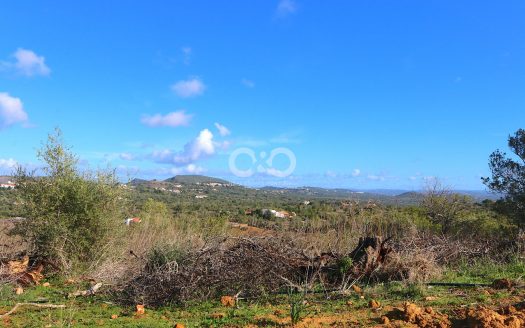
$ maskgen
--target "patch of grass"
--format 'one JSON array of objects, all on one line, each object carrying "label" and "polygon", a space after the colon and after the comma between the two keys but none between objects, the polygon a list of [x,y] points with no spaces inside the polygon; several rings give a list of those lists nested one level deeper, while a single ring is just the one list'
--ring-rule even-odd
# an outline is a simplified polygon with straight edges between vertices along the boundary
[{"label": "patch of grass", "polygon": [[491,283],[497,279],[507,278],[513,280],[522,280],[525,275],[525,261],[516,258],[509,262],[510,263],[501,264],[485,260],[481,260],[471,263],[463,262],[456,266],[447,268],[440,280],[444,282],[473,283]]},{"label": "patch of grass", "polygon": [[415,283],[389,282],[379,286],[378,291],[382,298],[388,299],[401,300],[416,300],[424,298],[427,294],[427,287],[421,284]]}]

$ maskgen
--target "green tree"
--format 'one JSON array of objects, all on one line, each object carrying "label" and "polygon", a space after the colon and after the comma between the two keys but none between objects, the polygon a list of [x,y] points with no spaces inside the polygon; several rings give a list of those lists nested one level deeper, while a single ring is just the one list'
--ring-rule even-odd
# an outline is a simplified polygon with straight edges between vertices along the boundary
[{"label": "green tree", "polygon": [[497,208],[513,217],[519,225],[525,224],[525,130],[520,129],[508,137],[508,146],[514,154],[513,158],[507,157],[506,153],[499,150],[494,151],[490,156],[489,161],[489,166],[492,173],[492,177],[486,177],[482,178],[483,183],[490,189],[495,192],[504,194],[504,198],[497,203]]},{"label": "green tree", "polygon": [[114,171],[81,172],[78,168],[78,159],[63,142],[61,131],[57,128],[54,134],[49,134],[47,143],[37,152],[37,156],[44,164],[41,174],[37,176],[35,171],[29,171],[25,168],[19,167],[15,176],[21,213],[27,219],[16,227],[15,232],[30,242],[35,256],[52,260],[66,269],[73,269],[77,265],[94,259],[100,255],[100,251],[119,230],[123,220],[126,197],[124,189],[120,187]]}]

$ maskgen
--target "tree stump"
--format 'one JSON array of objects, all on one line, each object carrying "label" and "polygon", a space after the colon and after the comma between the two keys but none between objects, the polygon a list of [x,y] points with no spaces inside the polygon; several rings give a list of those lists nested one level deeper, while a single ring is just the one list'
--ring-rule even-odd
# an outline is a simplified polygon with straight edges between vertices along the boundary
[{"label": "tree stump", "polygon": [[392,248],[385,245],[391,238],[384,239],[380,236],[375,236],[373,237],[361,237],[359,240],[358,246],[349,254],[354,264],[354,272],[359,275],[366,276],[371,274],[384,263],[388,254],[392,252]]}]

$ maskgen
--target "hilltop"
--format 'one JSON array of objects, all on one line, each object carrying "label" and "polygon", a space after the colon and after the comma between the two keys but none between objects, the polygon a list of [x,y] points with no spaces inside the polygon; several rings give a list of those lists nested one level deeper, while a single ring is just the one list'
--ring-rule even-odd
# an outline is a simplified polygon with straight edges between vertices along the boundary
[{"label": "hilltop", "polygon": [[178,175],[164,180],[164,182],[174,183],[181,184],[210,184],[210,183],[214,184],[233,185],[231,182],[221,179],[207,176],[199,175]]}]

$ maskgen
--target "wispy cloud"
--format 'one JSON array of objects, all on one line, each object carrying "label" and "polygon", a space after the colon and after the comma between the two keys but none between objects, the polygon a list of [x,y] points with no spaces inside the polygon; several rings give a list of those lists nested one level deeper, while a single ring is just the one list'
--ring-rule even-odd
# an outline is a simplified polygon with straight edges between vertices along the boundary
[{"label": "wispy cloud", "polygon": [[338,174],[335,172],[330,170],[325,172],[325,177],[334,178],[338,177]]},{"label": "wispy cloud", "polygon": [[206,88],[205,84],[198,78],[189,78],[191,79],[183,80],[179,81],[172,85],[171,88],[178,96],[182,98],[186,98],[198,96],[203,94]]},{"label": "wispy cloud", "polygon": [[181,48],[183,55],[183,62],[185,65],[189,65],[191,62],[192,48],[187,46]]},{"label": "wispy cloud", "polygon": [[7,173],[11,173],[16,167],[18,165],[17,161],[11,158],[5,159],[0,158],[0,172],[4,173],[3,174]]},{"label": "wispy cloud", "polygon": [[382,175],[379,175],[371,174],[367,176],[367,179],[373,181],[385,181],[386,177]]},{"label": "wispy cloud", "polygon": [[282,145],[289,144],[299,144],[303,141],[300,138],[302,132],[298,131],[291,131],[274,136],[267,139],[261,139],[249,137],[240,137],[235,140],[235,144],[240,146],[257,147],[261,147],[273,145],[278,144]]},{"label": "wispy cloud", "polygon": [[123,160],[130,161],[134,160],[136,157],[136,156],[130,153],[124,152],[126,153],[121,153],[119,154],[119,158]]},{"label": "wispy cloud", "polygon": [[28,116],[23,107],[22,101],[18,98],[10,96],[9,94],[4,92],[0,92],[0,129],[9,127],[15,124],[20,123],[27,123],[28,119]]},{"label": "wispy cloud", "polygon": [[31,50],[19,48],[12,54],[13,61],[5,61],[0,63],[0,69],[6,71],[11,71],[19,75],[30,77],[39,75],[46,76],[50,74],[51,72],[50,68],[46,65],[45,61],[45,57],[37,55],[36,53]]},{"label": "wispy cloud", "polygon": [[361,175],[361,170],[359,169],[354,169],[351,174],[353,177],[357,177]]},{"label": "wispy cloud", "polygon": [[204,168],[195,164],[188,164],[187,166],[181,167],[170,168],[169,171],[170,173],[175,175],[180,174],[200,174],[206,171]]},{"label": "wispy cloud", "polygon": [[231,134],[231,132],[228,128],[223,125],[222,125],[219,123],[215,123],[215,126],[219,132],[220,135],[224,137],[225,136],[227,136]]},{"label": "wispy cloud", "polygon": [[145,125],[152,127],[160,127],[164,126],[173,127],[186,126],[190,123],[192,116],[191,114],[186,114],[184,110],[173,112],[164,115],[160,114],[156,114],[151,116],[150,115],[146,115],[142,117],[141,122]]},{"label": "wispy cloud", "polygon": [[270,138],[270,142],[276,144],[300,144],[301,142],[300,135],[301,137],[302,132],[298,130],[294,130],[283,133],[274,137]]},{"label": "wispy cloud", "polygon": [[254,88],[255,86],[255,82],[251,80],[244,78],[242,80],[241,78],[241,83],[248,88]]},{"label": "wispy cloud", "polygon": [[281,17],[282,18],[290,15],[295,13],[297,10],[297,5],[295,1],[291,0],[280,0],[277,7],[276,12],[277,17]]}]

